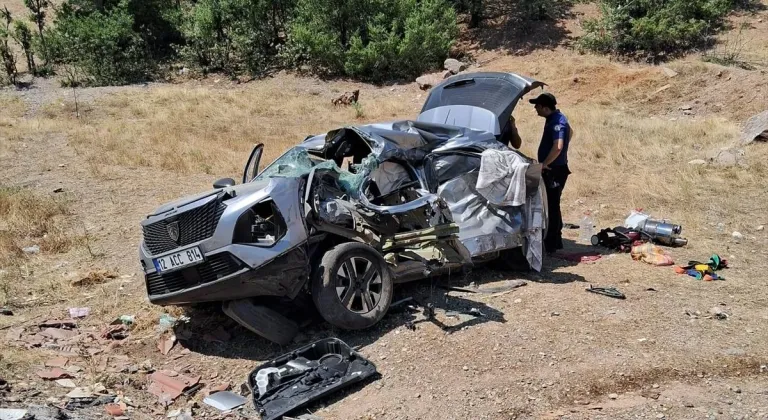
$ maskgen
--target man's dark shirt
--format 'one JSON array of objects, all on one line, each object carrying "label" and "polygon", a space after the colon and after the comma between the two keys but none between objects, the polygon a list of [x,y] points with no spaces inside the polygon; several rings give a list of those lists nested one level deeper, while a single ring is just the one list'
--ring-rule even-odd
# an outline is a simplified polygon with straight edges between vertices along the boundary
[{"label": "man's dark shirt", "polygon": [[555,143],[559,139],[563,139],[563,148],[559,156],[548,166],[563,166],[567,165],[568,161],[567,155],[569,144],[570,133],[571,129],[567,119],[558,109],[546,118],[544,130],[538,151],[538,162],[544,162]]}]

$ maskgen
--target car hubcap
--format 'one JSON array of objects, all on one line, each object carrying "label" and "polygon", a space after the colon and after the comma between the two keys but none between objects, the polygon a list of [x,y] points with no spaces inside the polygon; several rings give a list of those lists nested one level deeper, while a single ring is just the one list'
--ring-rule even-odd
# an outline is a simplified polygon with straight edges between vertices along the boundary
[{"label": "car hubcap", "polygon": [[382,279],[376,264],[364,257],[351,257],[343,262],[340,266],[336,274],[337,282],[336,286],[337,294],[344,307],[353,312],[363,314],[371,311],[377,306],[381,298],[382,288]]}]

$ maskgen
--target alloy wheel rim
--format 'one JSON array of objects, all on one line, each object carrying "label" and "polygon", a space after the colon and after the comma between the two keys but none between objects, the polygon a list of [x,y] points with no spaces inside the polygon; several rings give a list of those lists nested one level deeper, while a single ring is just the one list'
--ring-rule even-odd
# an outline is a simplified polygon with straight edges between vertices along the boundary
[{"label": "alloy wheel rim", "polygon": [[372,261],[364,257],[350,257],[343,262],[337,270],[336,277],[336,290],[337,296],[344,307],[349,311],[360,314],[364,314],[373,310],[380,302],[383,289],[382,277],[376,264]]}]

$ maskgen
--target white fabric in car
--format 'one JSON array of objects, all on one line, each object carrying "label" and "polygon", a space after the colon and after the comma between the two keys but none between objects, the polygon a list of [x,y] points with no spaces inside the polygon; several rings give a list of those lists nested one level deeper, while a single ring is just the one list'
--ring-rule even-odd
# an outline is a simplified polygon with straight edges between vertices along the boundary
[{"label": "white fabric in car", "polygon": [[519,206],[525,204],[526,192],[525,174],[529,165],[517,152],[487,149],[481,155],[481,163],[476,187],[477,191],[491,203],[500,206]]}]

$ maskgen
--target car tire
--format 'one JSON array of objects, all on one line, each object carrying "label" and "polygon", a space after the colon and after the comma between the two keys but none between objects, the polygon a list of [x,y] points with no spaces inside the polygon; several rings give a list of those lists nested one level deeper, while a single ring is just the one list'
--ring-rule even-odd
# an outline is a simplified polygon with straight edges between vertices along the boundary
[{"label": "car tire", "polygon": [[294,322],[273,309],[255,303],[250,299],[239,299],[241,300],[227,301],[222,304],[222,309],[225,314],[249,330],[271,341],[284,346],[291,342],[298,332],[298,325]]},{"label": "car tire", "polygon": [[312,295],[314,303],[322,317],[333,326],[348,330],[364,329],[373,326],[384,316],[390,305],[393,293],[393,278],[389,268],[380,253],[370,246],[360,243],[353,242],[337,245],[325,253],[315,271],[312,282]]}]

